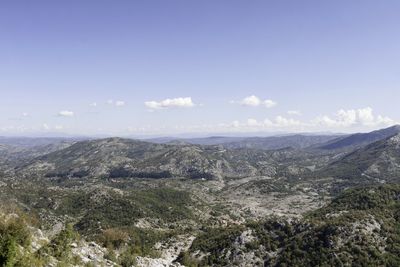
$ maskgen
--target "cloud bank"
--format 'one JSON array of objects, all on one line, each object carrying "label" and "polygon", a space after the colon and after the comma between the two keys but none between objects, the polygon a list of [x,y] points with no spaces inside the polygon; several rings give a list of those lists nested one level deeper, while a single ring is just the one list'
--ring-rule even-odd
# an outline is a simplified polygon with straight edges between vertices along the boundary
[{"label": "cloud bank", "polygon": [[357,126],[375,127],[380,126],[385,126],[395,124],[394,120],[388,117],[385,117],[381,115],[374,115],[372,107],[368,107],[360,109],[354,109],[346,110],[342,109],[338,111],[332,116],[321,116],[313,120],[313,124],[318,125],[325,127],[332,128],[339,128]]},{"label": "cloud bank", "polygon": [[253,118],[249,118],[246,120],[235,120],[227,123],[192,125],[167,126],[161,127],[149,127],[140,128],[130,127],[129,132],[139,132],[142,134],[151,133],[156,134],[177,133],[175,132],[184,133],[236,133],[281,132],[292,133],[329,131],[346,132],[369,131],[373,129],[391,126],[397,123],[393,119],[379,115],[375,115],[372,108],[366,107],[367,108],[344,110],[343,108],[332,115],[319,116],[309,120],[301,120],[281,115],[276,116],[272,118],[257,119]]}]

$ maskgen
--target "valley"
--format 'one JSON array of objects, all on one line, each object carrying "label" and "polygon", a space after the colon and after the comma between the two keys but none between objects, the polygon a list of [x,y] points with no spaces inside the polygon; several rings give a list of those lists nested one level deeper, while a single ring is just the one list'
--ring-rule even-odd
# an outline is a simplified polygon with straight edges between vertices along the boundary
[{"label": "valley", "polygon": [[330,266],[398,266],[399,222],[400,126],[364,134],[323,136],[317,135],[294,135],[260,138],[212,138],[184,140],[138,140],[119,138],[91,139],[21,139],[0,138],[0,234],[2,238],[0,246],[0,263],[4,266],[42,266]]}]

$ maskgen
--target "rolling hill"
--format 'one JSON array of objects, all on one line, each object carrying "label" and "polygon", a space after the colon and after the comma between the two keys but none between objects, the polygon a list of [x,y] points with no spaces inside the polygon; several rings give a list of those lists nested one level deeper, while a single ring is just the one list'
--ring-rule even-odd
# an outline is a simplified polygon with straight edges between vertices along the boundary
[{"label": "rolling hill", "polygon": [[260,175],[274,175],[275,171],[273,167],[277,161],[301,157],[296,151],[287,150],[279,151],[235,150],[228,150],[220,146],[178,145],[158,144],[128,139],[114,138],[78,142],[66,148],[35,158],[29,162],[18,167],[17,172],[26,176],[32,175],[49,177],[72,178],[92,177],[115,178],[133,177],[146,178],[158,178],[181,177],[196,179],[216,179],[224,177],[242,177]]},{"label": "rolling hill", "polygon": [[337,139],[340,135],[317,135],[298,134],[294,135],[271,136],[267,137],[231,137],[217,136],[202,138],[191,138],[183,139],[165,138],[151,139],[147,141],[158,143],[183,144],[206,145],[221,145],[227,148],[234,149],[243,148],[250,149],[273,150],[287,148],[301,149],[325,143]]}]

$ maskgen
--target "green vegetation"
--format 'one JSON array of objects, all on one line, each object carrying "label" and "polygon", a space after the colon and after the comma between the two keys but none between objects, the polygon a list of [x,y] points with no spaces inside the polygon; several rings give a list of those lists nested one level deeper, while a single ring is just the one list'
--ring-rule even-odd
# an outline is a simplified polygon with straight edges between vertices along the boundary
[{"label": "green vegetation", "polygon": [[9,218],[3,218],[0,222],[0,265],[8,267],[14,266],[20,259],[19,251],[17,246],[27,247],[30,243],[30,237],[29,232],[24,221],[18,217],[11,217]]},{"label": "green vegetation", "polygon": [[67,227],[58,234],[56,236],[50,243],[43,247],[38,251],[38,255],[42,257],[49,256],[49,255],[54,257],[58,260],[62,262],[73,262],[73,257],[71,251],[71,244],[79,239],[79,235],[73,230],[73,226],[69,224]]},{"label": "green vegetation", "polygon": [[121,167],[117,167],[119,168],[113,168],[109,173],[109,178],[150,178],[154,179],[169,178],[173,177],[171,173],[172,172],[166,171],[153,172],[135,171],[129,170],[125,168]]},{"label": "green vegetation", "polygon": [[45,175],[46,178],[56,177],[63,178],[82,178],[87,176],[91,174],[86,170],[78,170],[80,171],[72,172],[74,171],[56,172],[50,172],[46,174]]},{"label": "green vegetation", "polygon": [[[122,195],[114,192],[108,192],[105,194],[84,195],[76,196],[76,200],[67,200],[71,205],[71,213],[78,210],[85,213],[76,225],[76,229],[85,234],[95,234],[99,232],[99,229],[103,229],[132,226],[139,218],[151,218],[160,220],[161,223],[173,223],[194,218],[189,207],[192,203],[189,193],[166,188],[161,189],[152,189],[144,191],[140,190],[132,190]],[[74,207],[77,204],[83,206],[79,208]]]},{"label": "green vegetation", "polygon": [[354,151],[348,154],[322,169],[316,175],[328,175],[346,180],[348,181],[349,185],[370,185],[377,184],[377,180],[384,180],[397,183],[399,182],[400,170],[399,166],[400,158],[399,150],[395,143],[399,142],[397,138],[399,135],[376,142]]},{"label": "green vegetation", "polygon": [[6,193],[14,196],[34,211],[39,212],[52,213],[58,216],[69,216],[78,220],[74,222],[76,230],[85,235],[94,235],[99,233],[104,229],[131,226],[141,218],[149,218],[163,225],[172,225],[187,220],[196,220],[191,208],[196,205],[192,200],[191,193],[164,187],[143,190],[137,189],[126,189],[122,191],[107,187],[100,187],[89,190],[72,188],[71,189],[55,190],[45,185],[40,185],[28,184],[26,188],[17,189]]},{"label": "green vegetation", "polygon": [[[398,181],[398,146],[386,141],[377,142],[346,155],[334,152],[288,149],[269,151],[248,148],[226,149],[222,146],[159,145],[115,138],[78,143],[51,153],[37,152],[39,156],[23,157],[10,168],[1,169],[0,202],[20,207],[30,215],[10,209],[0,219],[0,266],[83,266],[80,256],[96,259],[86,265],[93,267],[104,252],[93,241],[107,249],[104,257],[122,266],[135,266],[137,256],[159,257],[161,252],[155,249],[155,244],[159,243],[181,252],[182,240],[190,235],[196,238],[189,249],[180,254],[178,261],[188,266],[391,266],[400,266],[400,185],[375,186],[383,182]],[[287,209],[290,216],[311,208],[332,196],[337,196],[329,205],[305,214],[303,218],[270,217],[255,221],[257,214],[267,213],[266,207],[278,202],[278,209]],[[213,180],[218,173],[218,181],[201,181],[196,179]],[[66,227],[60,233],[60,223]],[[49,241],[41,237],[48,234]]]},{"label": "green vegetation", "polygon": [[[225,266],[229,265],[229,259],[222,257],[221,256],[224,250],[232,249],[233,243],[235,240],[241,233],[244,230],[243,227],[237,226],[225,228],[205,228],[201,234],[195,239],[189,251],[181,253],[178,259],[180,262],[186,266],[209,266],[214,265],[221,266]],[[190,257],[190,253],[197,252],[195,251],[200,251],[205,252],[211,254],[203,260],[198,260],[194,258]]]},{"label": "green vegetation", "polygon": [[14,211],[14,213],[9,213],[0,217],[0,266],[5,267],[17,267],[46,266],[49,260],[49,256],[52,256],[58,259],[60,264],[75,263],[79,262],[70,255],[70,243],[65,241],[71,239],[72,228],[70,227],[63,231],[53,240],[47,245],[37,252],[32,251],[31,244],[32,237],[29,227],[31,222],[25,218],[28,216],[20,211]]},{"label": "green vegetation", "polygon": [[154,256],[158,254],[154,249],[154,245],[158,242],[165,240],[167,240],[177,234],[175,231],[163,231],[151,229],[145,229],[132,226],[131,227],[117,228],[113,228],[105,230],[101,234],[96,235],[95,240],[100,244],[107,248],[111,251],[117,249],[126,249],[130,251],[132,255],[139,256]]},{"label": "green vegetation", "polygon": [[[288,221],[281,219],[269,219],[263,222],[250,222],[242,227],[238,226],[218,229],[205,229],[201,235],[194,241],[188,253],[181,254],[179,261],[190,266],[224,266],[235,265],[232,257],[239,253],[253,252],[264,261],[263,266],[400,266],[400,185],[388,185],[347,190],[340,196],[332,201],[330,205],[307,215],[303,221]],[[244,230],[250,231],[255,238],[241,245],[240,237]],[[197,250],[207,255],[200,260],[193,256]]]},{"label": "green vegetation", "polygon": [[193,179],[204,179],[211,180],[215,178],[211,173],[204,172],[194,168],[191,168],[187,170],[187,174],[188,178]]},{"label": "green vegetation", "polygon": [[[136,256],[159,256],[153,247],[156,243],[171,238],[184,229],[176,226],[185,221],[197,220],[190,208],[195,205],[189,193],[163,187],[145,190],[133,189],[127,189],[123,191],[100,187],[92,191],[71,189],[57,190],[43,186],[30,185],[30,190],[23,188],[12,190],[13,194],[35,212],[45,214],[53,214],[59,217],[66,215],[77,220],[68,220],[73,222],[57,235],[47,244],[42,247],[35,253],[28,253],[28,249],[19,255],[18,246],[26,246],[30,244],[30,234],[27,230],[27,222],[2,224],[0,228],[7,232],[7,238],[3,238],[5,234],[1,231],[1,259],[2,263],[12,262],[11,267],[25,258],[28,262],[38,262],[35,266],[43,266],[53,256],[61,265],[65,263],[80,263],[78,259],[71,254],[71,243],[79,243],[80,235],[84,236],[87,240],[94,240],[108,249],[107,257],[119,263],[123,266],[127,266],[135,260]],[[147,229],[135,227],[135,222],[142,218],[165,229],[159,230],[151,228]],[[46,220],[42,226],[37,221],[34,228],[46,227]],[[117,256],[113,250],[119,250],[122,254]],[[22,227],[21,234],[15,230],[20,226]],[[23,232],[27,236],[20,237]]]}]

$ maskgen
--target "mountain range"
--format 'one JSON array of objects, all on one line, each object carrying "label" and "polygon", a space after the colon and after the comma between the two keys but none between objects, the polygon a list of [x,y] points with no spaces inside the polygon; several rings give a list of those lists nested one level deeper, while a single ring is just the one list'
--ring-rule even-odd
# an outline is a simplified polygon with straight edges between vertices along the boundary
[{"label": "mountain range", "polygon": [[8,242],[0,242],[0,263],[21,266],[33,266],[26,262],[35,262],[34,266],[75,265],[93,264],[97,266],[328,266],[336,265],[395,266],[400,262],[396,248],[400,238],[398,227],[398,212],[400,161],[400,126],[392,127],[368,133],[344,135],[290,135],[270,137],[216,137],[193,139],[138,140],[123,138],[83,139],[57,138],[0,138],[0,234],[6,233]]}]

